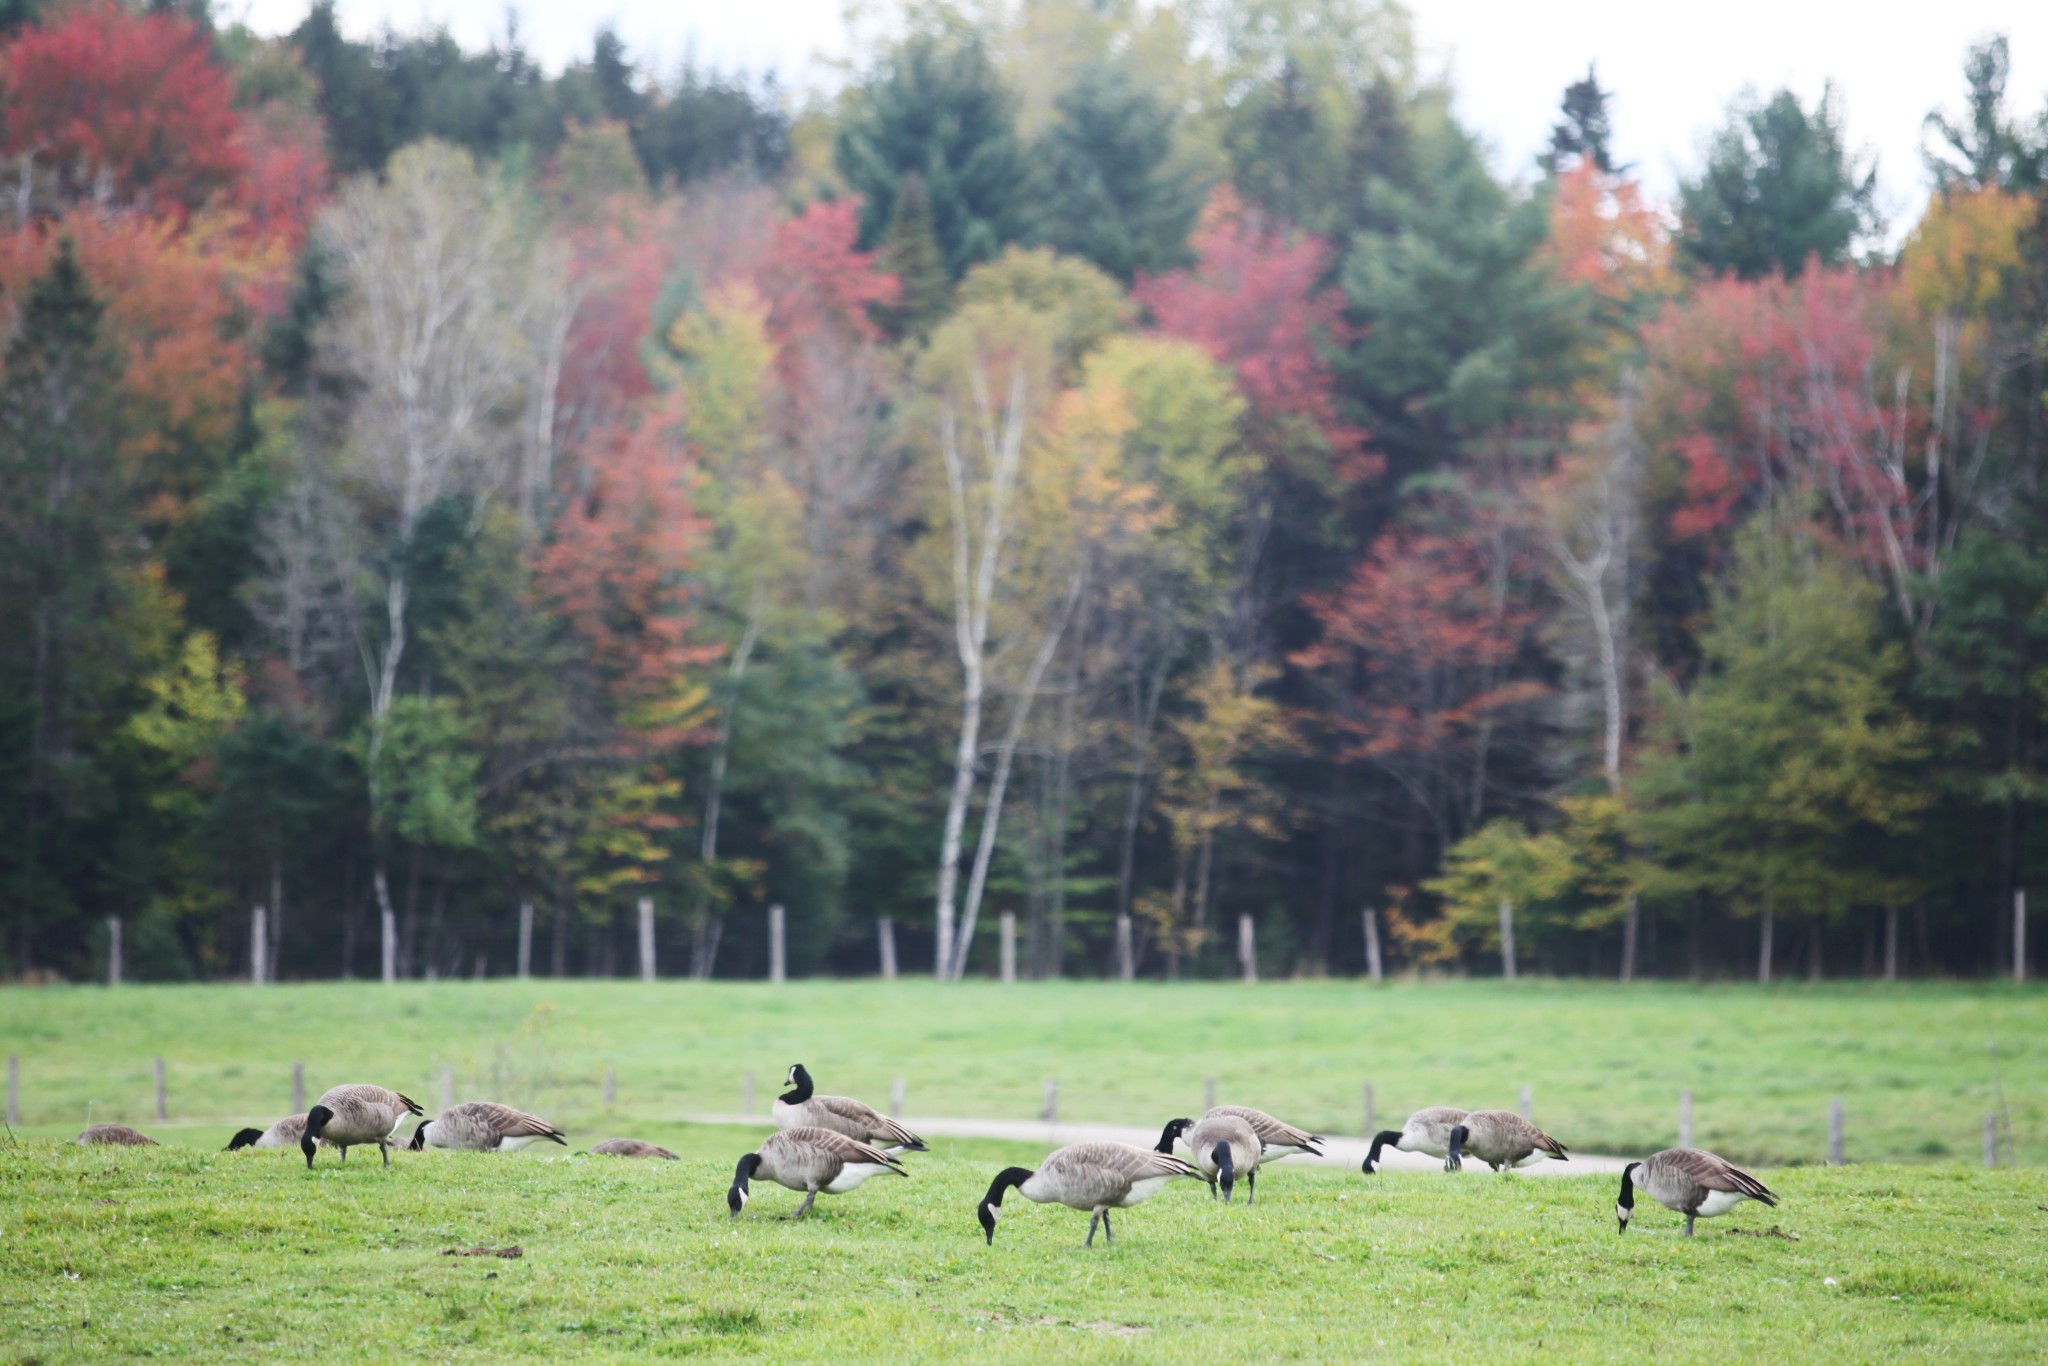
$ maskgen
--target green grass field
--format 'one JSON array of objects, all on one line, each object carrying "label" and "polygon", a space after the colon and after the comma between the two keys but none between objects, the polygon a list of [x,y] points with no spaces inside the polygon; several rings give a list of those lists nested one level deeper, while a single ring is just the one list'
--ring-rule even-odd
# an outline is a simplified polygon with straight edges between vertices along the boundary
[{"label": "green grass field", "polygon": [[[1199,1105],[1209,1075],[1223,1098],[1251,1102],[1328,1133],[1359,1134],[1364,1124],[1361,1087],[1372,1082],[1382,1123],[1428,1103],[1514,1107],[1521,1085],[1533,1087],[1535,1118],[1573,1148],[1614,1154],[1653,1150],[1674,1141],[1679,1090],[1695,1091],[1697,1142],[1741,1161],[1773,1166],[1823,1159],[1828,1099],[1843,1098],[1851,1162],[1980,1162],[1983,1115],[2005,1103],[2021,1163],[2048,1163],[2048,991],[1954,985],[1777,987],[1520,983],[1176,985],[806,982],[787,985],[539,981],[278,987],[60,988],[0,990],[0,1050],[20,1055],[24,1133],[68,1137],[92,1119],[153,1124],[150,1058],[166,1058],[173,1141],[213,1145],[222,1126],[275,1119],[289,1107],[291,1063],[306,1063],[308,1097],[339,1081],[374,1080],[435,1104],[443,1065],[453,1068],[457,1098],[496,1098],[541,1111],[580,1139],[627,1131],[664,1142],[685,1115],[738,1111],[743,1073],[755,1073],[763,1112],[790,1062],[805,1061],[823,1088],[886,1103],[892,1076],[907,1079],[907,1114],[1025,1119],[1039,1114],[1045,1078],[1059,1079],[1062,1118],[1152,1125]],[[616,1112],[604,1113],[600,1079],[608,1066],[617,1076]]]},{"label": "green grass field", "polygon": [[[1873,1360],[1942,1355],[1975,1361],[2042,1359],[2048,1348],[2048,1180],[2039,1169],[1987,1172],[1957,1167],[1806,1168],[1769,1174],[1786,1202],[1776,1211],[1750,1205],[1683,1240],[1676,1215],[1644,1205],[1626,1237],[1615,1232],[1612,1179],[1401,1173],[1376,1181],[1337,1171],[1275,1168],[1255,1206],[1220,1206],[1189,1181],[1118,1217],[1117,1243],[1084,1250],[1085,1215],[1010,1198],[993,1248],[984,1245],[971,1213],[991,1173],[1015,1155],[995,1145],[941,1145],[903,1181],[879,1179],[792,1224],[795,1194],[764,1185],[736,1224],[725,1217],[726,1157],[658,1164],[544,1155],[400,1154],[389,1173],[361,1157],[308,1174],[296,1154],[84,1149],[39,1140],[0,1148],[0,1351],[12,1359],[58,1361],[173,1354],[211,1358],[299,1355],[397,1359],[697,1355],[790,1359],[1227,1360],[1504,1357]],[[519,1259],[444,1255],[448,1249],[514,1247]]]},{"label": "green grass field", "polygon": [[[23,1128],[0,1148],[0,1356],[55,1361],[149,1354],[496,1358],[516,1356],[839,1358],[1309,1359],[1379,1356],[1762,1357],[2041,1359],[2048,1354],[2048,1169],[1978,1167],[1981,1115],[1997,1103],[1990,1040],[2024,1164],[2047,1159],[2048,995],[1966,986],[1755,988],[1522,983],[1023,986],[843,983],[769,986],[538,982],[0,991],[0,1049],[21,1055]],[[1010,1198],[994,1248],[983,1245],[971,1211],[995,1169],[1042,1155],[1034,1143],[937,1142],[906,1181],[877,1179],[799,1224],[780,1219],[801,1197],[766,1184],[736,1224],[722,1201],[734,1160],[767,1130],[685,1123],[684,1116],[737,1109],[741,1074],[754,1071],[763,1108],[788,1063],[803,1060],[826,1087],[885,1101],[891,1076],[907,1078],[910,1115],[1031,1117],[1048,1076],[1061,1080],[1063,1118],[1154,1124],[1199,1105],[1202,1082],[1330,1132],[1358,1133],[1366,1080],[1388,1122],[1420,1103],[1510,1104],[1527,1083],[1543,1124],[1583,1152],[1642,1153],[1671,1142],[1677,1090],[1695,1089],[1700,1143],[1764,1168],[1784,1207],[1746,1207],[1683,1241],[1678,1218],[1644,1202],[1626,1238],[1614,1231],[1614,1179],[1275,1168],[1254,1207],[1217,1207],[1191,1182],[1118,1217],[1118,1243],[1083,1251],[1086,1216]],[[666,1143],[684,1162],[628,1164],[548,1149],[507,1157],[401,1153],[387,1173],[370,1152],[308,1174],[297,1154],[217,1152],[233,1127],[284,1113],[292,1061],[305,1061],[309,1096],[342,1079],[393,1084],[433,1107],[445,1064],[461,1097],[491,1096],[541,1110],[583,1143],[622,1133]],[[64,1142],[90,1119],[134,1122],[166,1141],[162,1149],[88,1151]],[[1808,1166],[1824,1152],[1827,1097],[1847,1106],[1850,1167]],[[171,1122],[153,1121],[149,1058],[168,1060]],[[444,1250],[515,1246],[521,1258],[446,1256]],[[612,1112],[600,1100],[605,1067],[619,1079]]]}]

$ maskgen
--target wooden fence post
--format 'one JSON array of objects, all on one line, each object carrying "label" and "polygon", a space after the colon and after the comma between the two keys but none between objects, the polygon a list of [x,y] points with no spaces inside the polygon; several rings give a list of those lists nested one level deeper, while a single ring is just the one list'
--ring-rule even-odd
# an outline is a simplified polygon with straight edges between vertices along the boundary
[{"label": "wooden fence post", "polygon": [[396,979],[397,941],[395,914],[390,911],[380,911],[381,945],[381,980],[387,984],[394,983]]},{"label": "wooden fence post", "polygon": [[1006,911],[999,916],[1000,980],[1007,985],[1016,982],[1016,921],[1014,912]]},{"label": "wooden fence post", "polygon": [[771,983],[780,984],[786,981],[786,948],[785,911],[782,903],[774,903],[768,908],[769,924],[769,978]]},{"label": "wooden fence post", "polygon": [[1884,936],[1884,979],[1887,983],[1896,981],[1898,973],[1898,910],[1895,906],[1886,908]]},{"label": "wooden fence post", "polygon": [[1532,1087],[1525,1084],[1520,1088],[1519,1101],[1519,1114],[1526,1119],[1531,1118],[1533,1111],[1533,1096]]},{"label": "wooden fence post", "polygon": [[899,1076],[892,1079],[890,1093],[891,1118],[900,1119],[904,1113],[906,1089],[905,1079]]},{"label": "wooden fence post", "polygon": [[8,1060],[8,1074],[6,1112],[6,1119],[9,1127],[20,1127],[19,1108],[19,1064],[18,1055],[10,1054]]},{"label": "wooden fence post", "polygon": [[1242,970],[1243,982],[1254,985],[1258,979],[1254,921],[1250,913],[1240,913],[1238,924],[1238,955]]},{"label": "wooden fence post", "polygon": [[295,1062],[292,1067],[292,1114],[302,1114],[306,1111],[303,1062]]},{"label": "wooden fence post", "polygon": [[1057,1123],[1059,1088],[1057,1079],[1048,1079],[1045,1084],[1042,1118],[1048,1124]]},{"label": "wooden fence post", "polygon": [[881,977],[886,981],[895,981],[899,972],[893,918],[888,916],[877,918]]},{"label": "wooden fence post", "polygon": [[166,1073],[163,1057],[159,1056],[153,1059],[153,1068],[155,1103],[155,1117],[157,1121],[166,1121],[167,1115]]},{"label": "wooden fence post", "polygon": [[2026,910],[2026,894],[2024,888],[2019,888],[2014,893],[2013,942],[2013,973],[2015,982],[2023,984],[2027,979]]},{"label": "wooden fence post", "polygon": [[123,979],[123,961],[122,920],[117,916],[109,916],[107,922],[109,941],[108,974],[108,985],[119,986]]},{"label": "wooden fence post", "polygon": [[1998,1126],[1996,1113],[1987,1113],[1984,1117],[1983,1144],[1983,1153],[1984,1165],[1988,1168],[1996,1168],[1998,1164]]},{"label": "wooden fence post", "polygon": [[1366,959],[1370,983],[1377,984],[1383,982],[1383,966],[1376,910],[1368,906],[1362,913]]},{"label": "wooden fence post", "polygon": [[516,967],[516,976],[523,981],[530,977],[534,911],[531,901],[521,901],[518,914],[518,941]]},{"label": "wooden fence post", "polygon": [[655,960],[654,907],[652,899],[643,897],[638,899],[638,942],[641,980],[645,983],[655,982]]},{"label": "wooden fence post", "polygon": [[1834,1166],[1844,1165],[1844,1117],[1843,1102],[1838,1098],[1830,1100],[1829,1114],[1828,1163]]},{"label": "wooden fence post", "polygon": [[1511,900],[1501,899],[1498,909],[1503,978],[1508,981],[1516,980],[1513,906]]},{"label": "wooden fence post", "polygon": [[268,981],[268,965],[269,961],[267,909],[260,905],[253,908],[251,927],[251,971],[250,980],[253,985],[262,985]]},{"label": "wooden fence post", "polygon": [[1115,940],[1120,981],[1131,982],[1135,978],[1135,966],[1131,917],[1127,912],[1120,912],[1115,919]]},{"label": "wooden fence post", "polygon": [[1214,1076],[1205,1077],[1204,1089],[1203,1114],[1215,1108],[1217,1091],[1216,1080]]},{"label": "wooden fence post", "polygon": [[603,1106],[608,1112],[614,1108],[616,1095],[616,1082],[614,1068],[606,1067],[603,1072],[602,1085]]},{"label": "wooden fence post", "polygon": [[755,1074],[750,1071],[744,1074],[742,1089],[742,1114],[750,1116],[754,1113],[756,1095]]},{"label": "wooden fence post", "polygon": [[1677,1145],[1681,1147],[1693,1147],[1694,1123],[1694,1099],[1692,1090],[1688,1088],[1681,1091],[1679,1103],[1678,1136]]},{"label": "wooden fence post", "polygon": [[1374,1085],[1368,1081],[1363,1088],[1364,1116],[1364,1135],[1369,1139],[1377,1133]]}]

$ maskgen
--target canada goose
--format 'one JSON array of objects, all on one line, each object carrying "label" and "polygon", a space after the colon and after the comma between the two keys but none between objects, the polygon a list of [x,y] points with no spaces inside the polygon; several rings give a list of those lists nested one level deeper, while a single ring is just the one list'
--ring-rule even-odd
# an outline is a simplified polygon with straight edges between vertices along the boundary
[{"label": "canada goose", "polygon": [[1756,1200],[1775,1208],[1779,1197],[1756,1178],[1711,1152],[1682,1147],[1660,1151],[1641,1161],[1628,1164],[1623,1173],[1616,1211],[1621,1234],[1627,1232],[1634,1206],[1634,1192],[1638,1187],[1663,1206],[1685,1215],[1685,1236],[1693,1236],[1695,1218],[1723,1215],[1745,1200]]},{"label": "canada goose", "polygon": [[1442,1157],[1449,1151],[1452,1128],[1465,1119],[1469,1112],[1457,1107],[1438,1106],[1426,1108],[1413,1113],[1400,1131],[1386,1130],[1376,1134],[1361,1170],[1366,1174],[1373,1174],[1383,1146],[1391,1143],[1398,1150]]},{"label": "canada goose", "polygon": [[805,1199],[792,1217],[801,1218],[810,1211],[818,1193],[841,1194],[852,1190],[869,1178],[884,1172],[908,1175],[892,1155],[871,1144],[825,1128],[801,1125],[780,1130],[762,1143],[758,1150],[739,1159],[727,1200],[731,1216],[736,1219],[750,1196],[749,1181],[754,1175],[805,1193]]},{"label": "canada goose", "polygon": [[1549,1156],[1568,1161],[1566,1148],[1518,1113],[1500,1110],[1473,1111],[1452,1129],[1444,1167],[1448,1172],[1462,1169],[1462,1153],[1467,1150],[1499,1171]]},{"label": "canada goose", "polygon": [[307,1122],[307,1116],[295,1114],[281,1119],[267,1129],[244,1128],[236,1133],[225,1150],[230,1152],[249,1147],[260,1149],[283,1149],[298,1146]]},{"label": "canada goose", "polygon": [[1210,1115],[1198,1122],[1183,1118],[1170,1121],[1165,1125],[1155,1151],[1170,1154],[1176,1137],[1188,1145],[1194,1165],[1209,1182],[1213,1199],[1219,1182],[1224,1202],[1229,1204],[1236,1179],[1242,1174],[1248,1187],[1248,1203],[1255,1201],[1256,1176],[1263,1147],[1254,1128],[1243,1119],[1233,1115]]},{"label": "canada goose", "polygon": [[626,1138],[616,1138],[603,1141],[590,1148],[588,1152],[593,1155],[609,1155],[630,1158],[646,1158],[670,1160],[678,1160],[677,1155],[661,1147],[641,1140]]},{"label": "canada goose", "polygon": [[1066,1146],[1049,1155],[1036,1171],[1019,1167],[1006,1168],[996,1176],[977,1210],[978,1220],[992,1246],[997,1215],[1007,1189],[1012,1187],[1036,1203],[1057,1203],[1092,1213],[1086,1245],[1090,1247],[1099,1221],[1107,1243],[1113,1240],[1108,1211],[1136,1205],[1156,1194],[1171,1178],[1200,1176],[1194,1165],[1173,1154],[1110,1142],[1084,1142]]},{"label": "canada goose", "polygon": [[778,1129],[788,1129],[800,1126],[824,1128],[893,1151],[929,1151],[920,1137],[894,1120],[884,1116],[863,1102],[847,1097],[815,1094],[811,1076],[801,1063],[790,1067],[785,1082],[791,1089],[773,1101],[772,1114]]},{"label": "canada goose", "polygon": [[348,1147],[373,1143],[379,1147],[385,1166],[389,1168],[389,1140],[408,1116],[422,1114],[421,1106],[402,1094],[373,1084],[346,1084],[329,1089],[309,1111],[298,1144],[311,1171],[317,1141],[324,1141],[340,1150],[344,1164]]},{"label": "canada goose", "polygon": [[537,1116],[495,1102],[467,1102],[447,1108],[432,1120],[421,1122],[408,1145],[411,1151],[422,1151],[425,1147],[511,1153],[545,1140],[566,1146],[566,1137],[549,1122]]},{"label": "canada goose", "polygon": [[79,1134],[76,1140],[79,1145],[148,1146],[158,1146],[156,1140],[128,1126],[108,1123],[91,1125]]},{"label": "canada goose", "polygon": [[1261,1141],[1262,1147],[1261,1162],[1268,1163],[1299,1154],[1322,1156],[1320,1145],[1322,1138],[1285,1123],[1265,1112],[1248,1106],[1225,1105],[1209,1108],[1204,1119],[1225,1116],[1239,1118],[1248,1123]]}]

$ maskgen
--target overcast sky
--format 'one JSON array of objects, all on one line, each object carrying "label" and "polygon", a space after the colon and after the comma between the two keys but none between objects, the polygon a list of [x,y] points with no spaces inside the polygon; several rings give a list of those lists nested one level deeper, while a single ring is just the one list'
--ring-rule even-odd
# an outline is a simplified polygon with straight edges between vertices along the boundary
[{"label": "overcast sky", "polygon": [[[1696,164],[1699,141],[1745,83],[1766,91],[1787,85],[1811,102],[1831,78],[1843,93],[1852,141],[1879,158],[1882,205],[1895,220],[1913,215],[1925,193],[1919,153],[1922,116],[1933,106],[1960,106],[1961,64],[1968,44],[1995,30],[2011,35],[2014,63],[2010,102],[2031,116],[2048,96],[2048,3],[2025,0],[1954,0],[1906,5],[1890,0],[1724,0],[1713,6],[1664,6],[1616,0],[1411,0],[1429,68],[1449,67],[1465,119],[1492,143],[1499,171],[1523,177],[1547,136],[1562,88],[1596,61],[1601,82],[1612,94],[1617,155],[1637,165],[1653,194],[1668,198],[1677,176]],[[692,49],[701,63],[723,68],[774,69],[785,86],[799,89],[835,83],[831,61],[850,49],[838,0],[528,0],[518,6],[525,46],[551,69],[587,53],[596,24],[611,20],[638,58],[658,71],[671,70]],[[403,30],[443,22],[467,46],[504,32],[504,0],[338,0],[344,30],[361,37],[389,20]],[[307,0],[221,0],[219,14],[242,13],[261,32],[285,32],[303,18]]]}]

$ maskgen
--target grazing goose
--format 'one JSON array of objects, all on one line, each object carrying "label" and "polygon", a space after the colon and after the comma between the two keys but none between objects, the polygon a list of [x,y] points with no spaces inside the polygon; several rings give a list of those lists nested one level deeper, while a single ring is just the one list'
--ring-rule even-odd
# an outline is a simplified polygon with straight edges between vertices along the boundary
[{"label": "grazing goose", "polygon": [[1226,1116],[1238,1118],[1250,1125],[1262,1144],[1261,1163],[1269,1163],[1300,1154],[1322,1156],[1320,1145],[1322,1138],[1287,1124],[1263,1111],[1247,1106],[1224,1105],[1213,1107],[1205,1113],[1204,1119]]},{"label": "grazing goose", "polygon": [[1107,1243],[1114,1240],[1108,1212],[1114,1208],[1127,1208],[1148,1199],[1173,1178],[1200,1176],[1198,1169],[1177,1155],[1109,1142],[1084,1142],[1066,1146],[1049,1155],[1036,1171],[1015,1166],[998,1173],[977,1210],[978,1220],[992,1246],[997,1215],[1007,1189],[1014,1187],[1028,1199],[1038,1203],[1057,1203],[1092,1213],[1085,1247],[1091,1245],[1099,1221]]},{"label": "grazing goose", "polygon": [[267,1129],[244,1128],[236,1133],[225,1150],[230,1152],[249,1147],[260,1149],[283,1149],[298,1146],[306,1125],[307,1116],[294,1114],[281,1119]]},{"label": "grazing goose", "polygon": [[135,1129],[125,1125],[108,1123],[91,1125],[80,1133],[76,1140],[79,1145],[148,1146],[158,1146],[157,1141]]},{"label": "grazing goose", "polygon": [[784,1130],[800,1126],[824,1128],[893,1151],[929,1151],[918,1136],[894,1120],[884,1116],[863,1102],[848,1097],[814,1094],[812,1078],[802,1063],[790,1067],[784,1083],[792,1089],[775,1099],[771,1109],[777,1127]]},{"label": "grazing goose", "polygon": [[544,1140],[566,1146],[566,1137],[547,1120],[496,1102],[468,1102],[449,1107],[432,1120],[421,1122],[408,1145],[411,1151],[421,1151],[425,1147],[496,1152],[515,1152]]},{"label": "grazing goose", "polygon": [[737,1218],[750,1195],[749,1180],[756,1175],[793,1190],[805,1191],[805,1199],[792,1217],[801,1218],[810,1211],[818,1193],[838,1194],[851,1191],[867,1179],[883,1172],[908,1175],[892,1155],[873,1145],[829,1129],[802,1125],[780,1130],[762,1143],[759,1149],[740,1158],[727,1199],[732,1218]]},{"label": "grazing goose", "polygon": [[588,1152],[593,1155],[609,1155],[630,1158],[641,1158],[677,1160],[677,1155],[664,1148],[641,1140],[625,1138],[616,1138],[603,1141],[590,1148]]},{"label": "grazing goose", "polygon": [[1194,1165],[1209,1183],[1213,1199],[1219,1184],[1225,1204],[1230,1202],[1236,1178],[1242,1174],[1248,1187],[1248,1204],[1255,1201],[1256,1172],[1261,1160],[1262,1144],[1254,1128],[1242,1118],[1232,1115],[1210,1115],[1198,1122],[1183,1118],[1169,1121],[1163,1130],[1155,1151],[1170,1154],[1176,1137],[1188,1145]]},{"label": "grazing goose", "polygon": [[1440,1106],[1426,1108],[1413,1113],[1400,1131],[1382,1131],[1375,1135],[1367,1157],[1361,1167],[1364,1174],[1374,1174],[1383,1146],[1391,1143],[1397,1150],[1420,1153],[1441,1158],[1449,1152],[1452,1129],[1467,1117],[1468,1112],[1461,1108]]},{"label": "grazing goose", "polygon": [[419,1105],[401,1093],[379,1086],[364,1084],[346,1084],[329,1089],[309,1111],[298,1144],[311,1171],[317,1140],[338,1148],[345,1164],[348,1147],[375,1143],[389,1168],[389,1140],[407,1117],[424,1113]]},{"label": "grazing goose", "polygon": [[1775,1208],[1779,1198],[1755,1177],[1711,1152],[1682,1147],[1660,1151],[1641,1161],[1628,1164],[1623,1173],[1616,1211],[1621,1234],[1626,1232],[1632,1215],[1635,1189],[1639,1188],[1660,1204],[1685,1216],[1685,1236],[1693,1236],[1695,1218],[1721,1216],[1745,1200],[1755,1200]]},{"label": "grazing goose", "polygon": [[1518,1113],[1500,1110],[1473,1111],[1452,1129],[1445,1164],[1446,1171],[1461,1170],[1463,1151],[1469,1151],[1497,1172],[1547,1156],[1568,1161],[1566,1148]]}]

